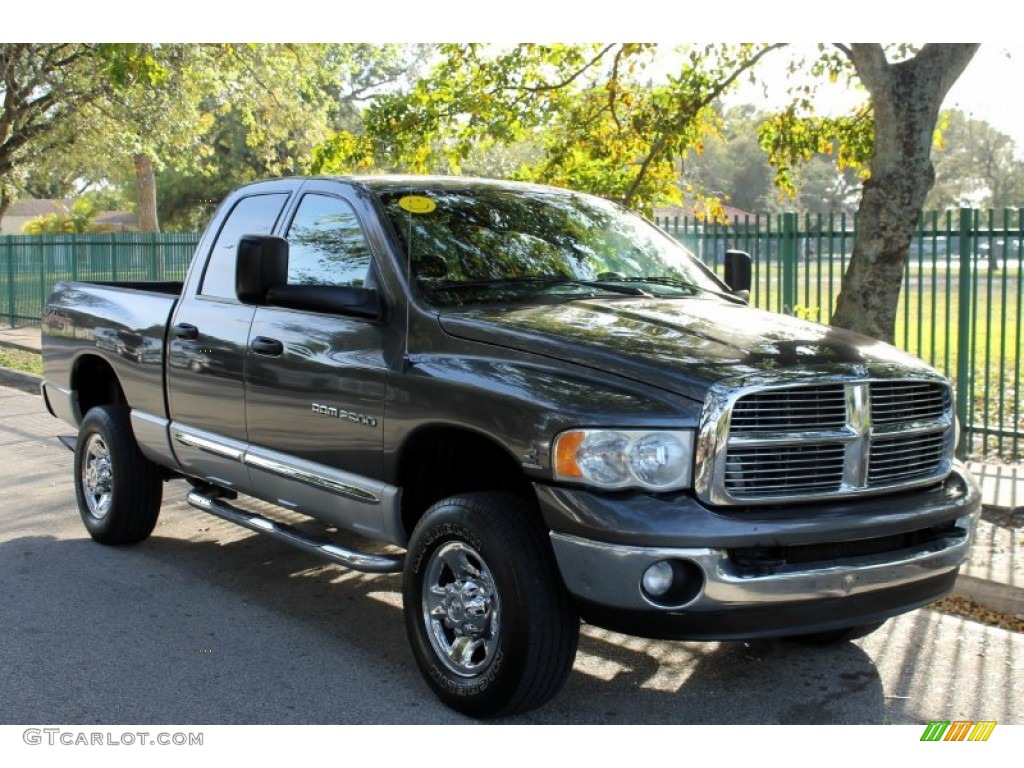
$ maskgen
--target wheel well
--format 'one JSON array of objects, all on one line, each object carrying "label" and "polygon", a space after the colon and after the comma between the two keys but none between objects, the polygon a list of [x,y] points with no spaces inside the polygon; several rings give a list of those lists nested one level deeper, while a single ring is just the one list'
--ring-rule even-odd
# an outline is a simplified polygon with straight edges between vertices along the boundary
[{"label": "wheel well", "polygon": [[490,439],[479,434],[456,428],[439,427],[425,429],[413,435],[403,449],[399,467],[399,484],[402,489],[402,521],[407,533],[411,533],[417,521],[430,506],[441,499],[460,493],[480,491],[507,491],[523,497],[535,506],[536,498],[531,485],[516,461],[505,449]]},{"label": "wheel well", "polygon": [[112,366],[101,358],[90,355],[79,359],[76,363],[71,376],[71,387],[77,394],[80,419],[92,408],[101,405],[120,404],[128,404]]}]

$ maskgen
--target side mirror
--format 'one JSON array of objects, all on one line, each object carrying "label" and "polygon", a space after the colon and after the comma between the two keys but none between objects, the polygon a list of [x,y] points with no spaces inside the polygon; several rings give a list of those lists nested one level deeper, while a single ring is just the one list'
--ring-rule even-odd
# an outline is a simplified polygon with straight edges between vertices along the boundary
[{"label": "side mirror", "polygon": [[733,293],[745,299],[749,297],[749,293],[752,283],[752,259],[748,253],[738,250],[728,250],[725,254],[724,264],[725,268],[724,280]]},{"label": "side mirror", "polygon": [[275,236],[259,235],[243,235],[239,241],[236,260],[236,293],[241,303],[258,305],[265,303],[268,289],[272,286],[287,283],[289,255],[289,248],[287,240]]},{"label": "side mirror", "polygon": [[265,302],[271,306],[314,312],[345,315],[373,319],[377,319],[382,315],[383,307],[377,290],[351,286],[296,285],[279,284],[271,287],[267,292]]}]

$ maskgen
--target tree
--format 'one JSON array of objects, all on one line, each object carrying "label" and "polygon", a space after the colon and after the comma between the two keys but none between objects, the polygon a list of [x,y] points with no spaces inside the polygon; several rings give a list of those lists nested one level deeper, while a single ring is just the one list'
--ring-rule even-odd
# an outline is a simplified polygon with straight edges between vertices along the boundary
[{"label": "tree", "polygon": [[[175,229],[196,229],[205,224],[215,204],[236,186],[271,176],[305,174],[311,171],[313,149],[335,130],[358,130],[366,103],[382,92],[406,85],[418,70],[429,47],[391,44],[341,44],[321,46],[291,46],[303,61],[301,77],[294,66],[271,74],[254,75],[266,67],[250,62],[246,80],[232,78],[234,95],[229,98],[215,94],[208,110],[217,116],[202,142],[209,155],[197,166],[166,162],[157,173],[161,221]],[[246,51],[250,57],[259,51]],[[308,90],[315,96],[301,95]]]},{"label": "tree", "polygon": [[812,214],[855,213],[859,204],[863,181],[854,168],[847,166],[841,171],[837,169],[834,156],[817,154],[801,168],[796,184],[797,210]]},{"label": "tree", "polygon": [[1018,207],[1024,204],[1024,163],[1017,158],[1015,141],[985,121],[971,118],[956,109],[941,114],[940,141],[933,151],[936,182],[925,204],[926,209],[941,209],[971,206],[1000,209]]},{"label": "tree", "polygon": [[855,66],[857,74],[870,94],[873,112],[874,140],[869,168],[870,176],[865,182],[858,214],[858,234],[831,323],[892,343],[894,339],[897,303],[911,242],[926,197],[936,177],[930,156],[934,132],[943,99],[975,54],[979,44],[926,44],[914,57],[893,63],[888,60],[881,44],[855,44],[839,47]]},{"label": "tree", "polygon": [[70,44],[1,43],[0,48],[0,173],[0,217],[5,212],[18,185],[20,170],[57,144],[62,132],[75,120],[82,109],[100,97],[110,85],[109,70],[115,55],[101,46]]},{"label": "tree", "polygon": [[[535,140],[545,153],[541,163],[519,169],[518,177],[571,186],[612,198],[647,212],[655,202],[678,200],[674,162],[702,149],[705,140],[717,130],[712,104],[777,45],[709,46],[687,50],[665,84],[653,84],[644,74],[654,61],[657,46],[642,44],[586,45],[522,45],[499,49],[476,45],[442,45],[443,60],[409,92],[385,96],[367,111],[365,133],[340,132],[318,150],[316,166],[327,171],[380,166],[418,171],[444,169],[455,173],[476,144]],[[929,153],[942,99],[973,56],[978,44],[927,44],[915,53],[903,45],[897,51],[911,56],[891,63],[880,44],[836,44],[811,66],[812,73],[837,78],[848,65],[867,89],[871,101],[850,117],[814,119],[811,87],[761,130],[761,144],[768,150],[782,188],[794,192],[796,169],[817,153],[836,153],[839,171],[865,166],[867,175],[859,207],[859,233],[832,323],[891,342],[902,274],[920,209],[935,177]]]},{"label": "tree", "polygon": [[689,152],[701,150],[703,141],[716,131],[715,101],[777,45],[718,45],[679,56],[679,68],[662,84],[651,84],[647,72],[655,65],[658,49],[652,44],[524,45],[502,48],[474,44],[442,45],[440,62],[409,91],[385,94],[366,110],[363,132],[339,131],[317,153],[315,170],[346,171],[378,167],[415,172],[458,172],[479,147],[526,142],[540,148],[541,160],[523,165],[514,173],[515,177],[573,187],[619,200],[628,206],[649,212],[658,201],[679,199],[676,162]]},{"label": "tree", "polygon": [[728,110],[719,116],[721,127],[718,134],[705,139],[700,152],[694,151],[687,153],[683,160],[681,177],[684,187],[719,199],[745,211],[768,212],[776,208],[777,191],[773,183],[773,170],[758,143],[757,128],[765,117],[751,105],[742,105]]},{"label": "tree", "polygon": [[76,234],[94,231],[97,211],[92,201],[88,198],[79,198],[63,213],[57,212],[31,220],[22,227],[23,233],[29,235],[60,234]]}]

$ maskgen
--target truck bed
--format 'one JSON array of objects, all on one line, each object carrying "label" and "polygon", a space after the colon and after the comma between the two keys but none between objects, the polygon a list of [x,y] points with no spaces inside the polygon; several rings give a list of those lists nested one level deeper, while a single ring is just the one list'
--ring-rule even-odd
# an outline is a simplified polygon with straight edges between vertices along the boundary
[{"label": "truck bed", "polygon": [[[168,323],[183,288],[183,282],[136,282],[62,282],[56,286],[47,305],[42,322],[42,345],[45,378],[49,385],[64,391],[77,390],[80,403],[71,405],[73,413],[58,415],[77,424],[87,409],[81,399],[89,397],[88,373],[108,367],[114,370],[127,402],[148,413],[167,415],[163,393]],[[71,382],[71,370],[84,356],[89,358],[87,367],[80,369],[82,381]],[[48,396],[48,401],[55,405],[65,398]]]}]

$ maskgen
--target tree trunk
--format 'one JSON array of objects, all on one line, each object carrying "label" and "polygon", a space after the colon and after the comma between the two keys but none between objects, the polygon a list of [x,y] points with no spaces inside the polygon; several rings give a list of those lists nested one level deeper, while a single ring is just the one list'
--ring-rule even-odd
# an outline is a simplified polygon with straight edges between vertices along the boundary
[{"label": "tree trunk", "polygon": [[7,192],[5,181],[1,176],[0,179],[0,222],[3,218],[12,201]]},{"label": "tree trunk", "polygon": [[155,233],[160,232],[157,211],[156,181],[152,161],[148,155],[140,153],[133,156],[137,187],[138,207],[141,232]]},{"label": "tree trunk", "polygon": [[935,175],[930,156],[933,134],[944,97],[977,50],[978,44],[926,44],[914,58],[890,65],[879,44],[855,44],[842,50],[849,56],[872,99],[875,128],[874,150],[858,213],[857,238],[831,323],[890,343],[894,342],[896,311],[908,254],[924,201],[933,184]]}]

